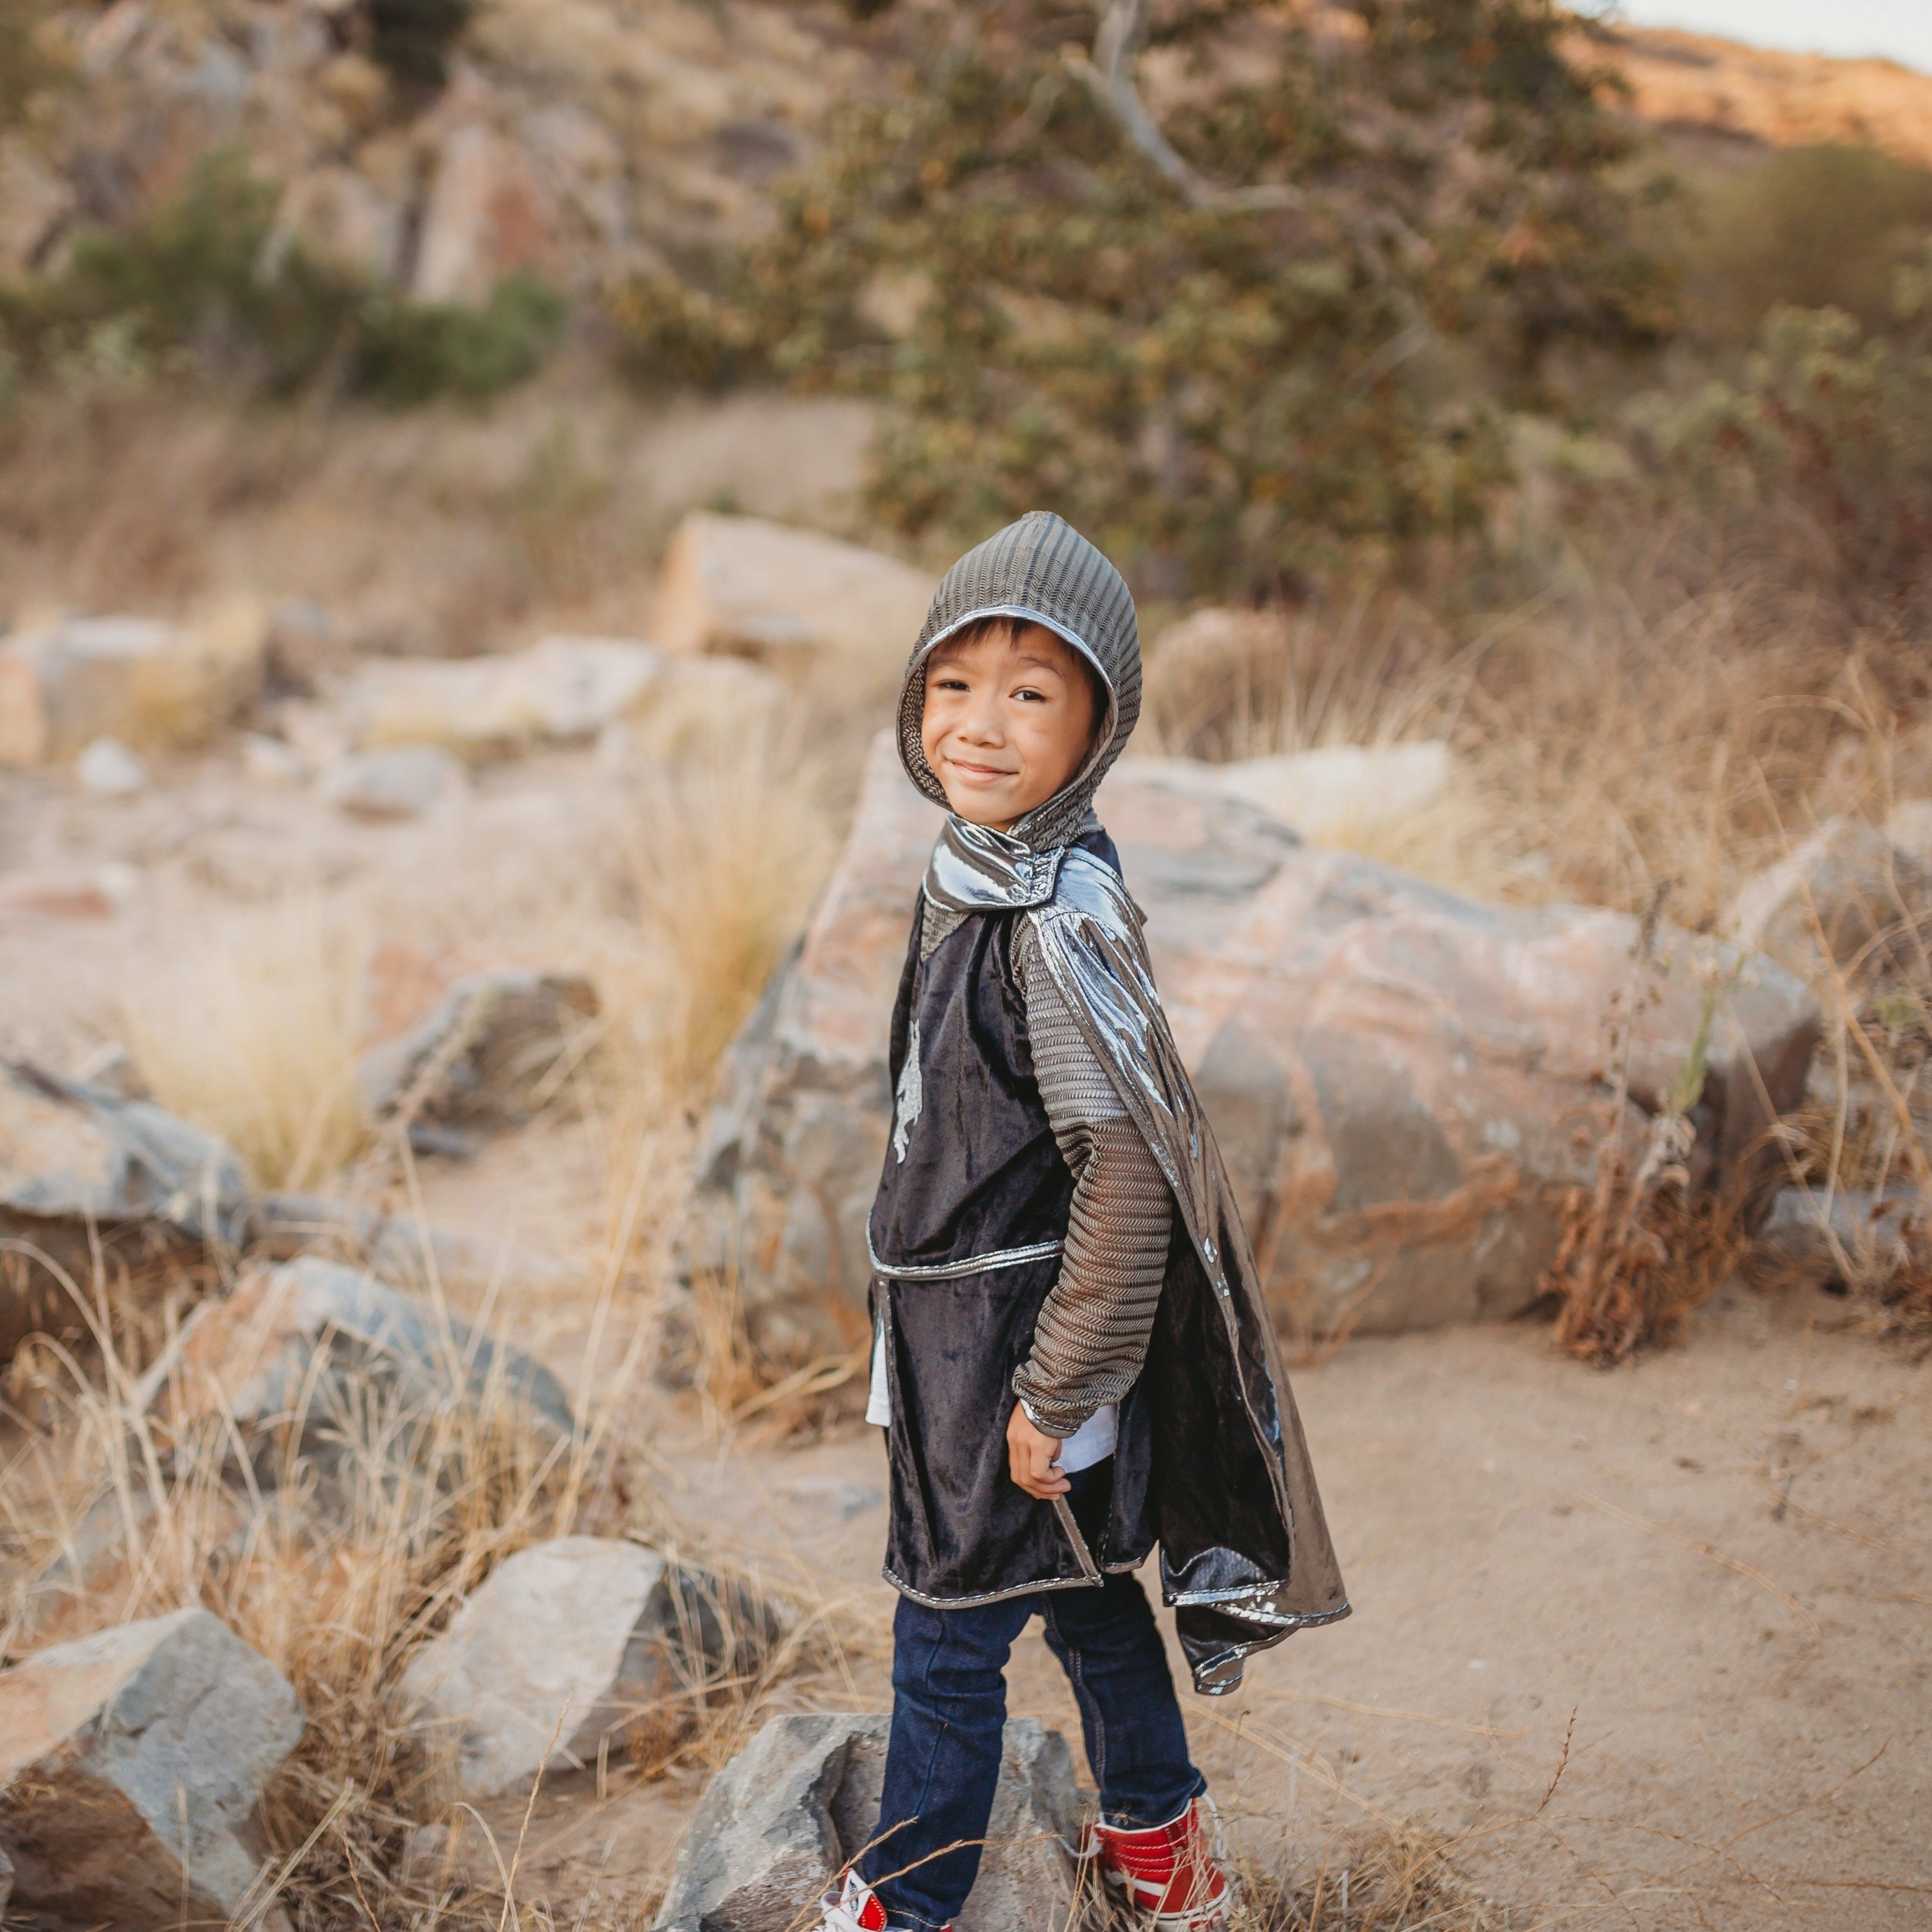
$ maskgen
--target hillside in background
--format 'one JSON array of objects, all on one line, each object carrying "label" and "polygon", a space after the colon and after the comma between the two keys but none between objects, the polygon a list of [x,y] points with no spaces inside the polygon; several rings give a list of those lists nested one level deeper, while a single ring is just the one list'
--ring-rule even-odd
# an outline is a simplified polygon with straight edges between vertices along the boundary
[{"label": "hillside in background", "polygon": [[1828,142],[1871,146],[1914,166],[1932,167],[1932,77],[1879,59],[1844,60],[1752,47],[1730,40],[1675,30],[1620,26],[1604,31],[1597,48],[1622,74],[1631,88],[1631,107],[1641,118],[1658,128],[1720,134],[1751,144],[1787,146]]}]

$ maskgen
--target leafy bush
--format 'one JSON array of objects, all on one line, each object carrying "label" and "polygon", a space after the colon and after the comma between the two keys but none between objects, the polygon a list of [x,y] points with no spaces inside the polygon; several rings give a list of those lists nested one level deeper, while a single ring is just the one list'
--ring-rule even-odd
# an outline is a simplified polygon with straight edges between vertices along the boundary
[{"label": "leafy bush", "polygon": [[1866,334],[1844,311],[1778,306],[1765,319],[1757,345],[1735,379],[1709,380],[1685,401],[1651,396],[1632,409],[1634,442],[1658,505],[1687,501],[1709,518],[1781,536],[1790,515],[1799,516],[1826,548],[1842,590],[1851,602],[1902,604],[1926,596],[1925,557],[1932,553],[1932,353]]},{"label": "leafy bush", "polygon": [[562,295],[539,277],[521,272],[500,282],[482,308],[371,300],[362,309],[351,365],[355,388],[386,402],[407,405],[446,393],[482,400],[522,379],[538,369],[561,331],[567,310]]},{"label": "leafy bush", "polygon": [[26,375],[103,366],[134,381],[182,371],[272,393],[287,393],[320,380],[389,401],[414,403],[440,393],[484,398],[531,373],[558,336],[565,314],[561,297],[533,277],[509,277],[481,309],[410,304],[285,250],[270,271],[264,264],[277,192],[231,152],[206,160],[176,196],[129,228],[82,233],[60,273],[0,289],[0,355]]},{"label": "leafy bush", "polygon": [[1749,342],[1775,304],[1845,309],[1868,329],[1884,330],[1892,321],[1891,287],[1896,268],[1932,224],[1932,175],[1872,149],[1829,144],[1777,150],[1749,174],[1709,185],[1695,199],[1693,225],[1680,242],[1690,265],[1688,282],[1693,320],[1721,339]]},{"label": "leafy bush", "polygon": [[[1546,361],[1560,343],[1649,344],[1670,333],[1670,277],[1633,240],[1632,197],[1614,175],[1631,141],[1557,49],[1566,21],[1543,0],[1352,0],[1358,36],[1323,37],[1250,0],[1166,6],[1148,32],[1176,100],[1155,129],[1131,87],[1144,7],[1113,0],[1090,59],[1066,45],[1085,14],[1046,0],[982,0],[915,46],[920,85],[897,100],[852,108],[823,165],[784,199],[776,233],[697,297],[660,283],[631,290],[617,311],[647,367],[723,380],[757,365],[804,384],[859,387],[897,405],[876,456],[872,506],[900,529],[971,532],[1039,502],[1064,510],[1161,591],[1267,585],[1324,570],[1364,541],[1393,552],[1475,526],[1505,470],[1497,404],[1547,404]],[[1269,78],[1230,78],[1228,31],[1271,36]]]}]

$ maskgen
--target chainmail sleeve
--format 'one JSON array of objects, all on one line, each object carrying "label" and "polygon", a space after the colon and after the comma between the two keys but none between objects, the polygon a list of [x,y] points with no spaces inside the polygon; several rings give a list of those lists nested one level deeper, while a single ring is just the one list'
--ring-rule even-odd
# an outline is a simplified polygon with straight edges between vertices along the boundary
[{"label": "chainmail sleeve", "polygon": [[1076,1181],[1060,1278],[1043,1306],[1030,1356],[1014,1376],[1013,1388],[1037,1427],[1064,1439],[1104,1404],[1120,1401],[1141,1373],[1165,1274],[1172,1201],[1165,1179],[1041,958],[1032,926],[1017,921],[1013,953],[1016,978],[1025,1002],[1036,1077],[1056,1141]]}]

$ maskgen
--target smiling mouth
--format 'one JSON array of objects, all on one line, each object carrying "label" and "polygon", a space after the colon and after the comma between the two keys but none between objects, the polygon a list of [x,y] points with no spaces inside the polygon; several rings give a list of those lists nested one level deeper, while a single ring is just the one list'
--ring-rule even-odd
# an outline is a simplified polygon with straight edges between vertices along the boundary
[{"label": "smiling mouth", "polygon": [[945,762],[954,770],[968,777],[985,780],[1007,779],[1018,777],[1017,772],[964,760],[949,757]]}]

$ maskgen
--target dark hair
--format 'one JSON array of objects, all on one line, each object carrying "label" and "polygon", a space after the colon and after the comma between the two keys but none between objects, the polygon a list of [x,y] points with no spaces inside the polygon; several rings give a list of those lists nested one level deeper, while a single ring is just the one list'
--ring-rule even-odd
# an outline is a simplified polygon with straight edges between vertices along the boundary
[{"label": "dark hair", "polygon": [[1084,651],[1074,646],[1052,627],[1033,619],[996,614],[971,620],[934,648],[932,656],[950,649],[967,648],[999,628],[1016,633],[1022,629],[1037,630],[1084,673],[1093,699],[1095,737],[1105,727],[1112,695],[1098,667]]}]

